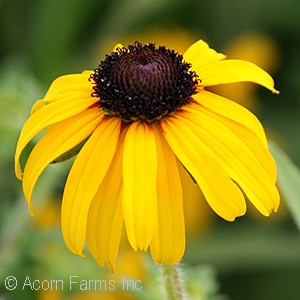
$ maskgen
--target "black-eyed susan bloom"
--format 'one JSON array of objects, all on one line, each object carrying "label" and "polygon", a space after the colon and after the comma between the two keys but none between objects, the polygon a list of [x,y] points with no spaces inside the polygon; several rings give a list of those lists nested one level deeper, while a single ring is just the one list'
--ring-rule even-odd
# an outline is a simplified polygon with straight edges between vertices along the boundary
[{"label": "black-eyed susan bloom", "polygon": [[[31,115],[24,125],[17,146],[15,158],[17,177],[22,180],[24,193],[31,212],[33,189],[40,175],[48,164],[82,146],[72,166],[65,186],[62,203],[62,232],[68,248],[75,254],[83,255],[84,242],[100,265],[106,264],[113,270],[116,261],[122,230],[124,223],[129,242],[134,250],[150,250],[156,263],[175,264],[182,258],[185,248],[185,233],[182,192],[178,164],[182,164],[198,184],[211,208],[222,218],[230,221],[246,213],[245,196],[265,216],[278,209],[279,195],[275,186],[276,176],[276,166],[270,153],[264,131],[258,119],[250,112],[232,101],[207,91],[205,87],[244,81],[258,83],[275,93],[273,78],[253,63],[240,60],[226,60],[224,55],[213,50],[202,39],[187,49],[183,56],[162,46],[135,44],[125,48],[119,45],[114,52],[107,56],[95,70],[60,77],[53,82],[44,98],[34,104]],[[28,142],[45,128],[46,132],[32,150],[22,173],[19,159]]]}]

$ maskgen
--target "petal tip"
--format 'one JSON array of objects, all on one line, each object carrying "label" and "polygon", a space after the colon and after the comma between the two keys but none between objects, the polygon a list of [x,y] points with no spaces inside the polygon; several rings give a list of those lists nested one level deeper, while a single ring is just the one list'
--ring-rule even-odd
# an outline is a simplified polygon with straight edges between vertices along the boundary
[{"label": "petal tip", "polygon": [[246,210],[241,212],[234,214],[236,215],[229,216],[225,216],[227,217],[222,216],[226,221],[233,222],[238,218],[244,216],[246,212]]},{"label": "petal tip", "polygon": [[111,261],[107,261],[109,262],[106,262],[106,264],[112,274],[113,273],[115,272],[115,262],[114,265]]},{"label": "petal tip", "polygon": [[234,222],[238,216],[234,216],[233,217],[229,217],[223,218],[227,221],[230,222]]},{"label": "petal tip", "polygon": [[274,208],[272,212],[273,212],[277,213],[279,208],[279,202]]},{"label": "petal tip", "polygon": [[146,252],[148,251],[149,245],[140,245],[139,248],[139,250]]},{"label": "petal tip", "polygon": [[21,172],[17,172],[16,170],[15,174],[17,179],[21,181],[22,181],[23,177],[23,173]]},{"label": "petal tip", "polygon": [[74,254],[80,256],[82,258],[86,258],[86,254],[84,254],[82,250],[78,249],[77,248],[74,252],[72,251]]},{"label": "petal tip", "polygon": [[31,217],[34,217],[35,215],[34,209],[31,204],[30,206],[29,204],[28,208],[29,214]]},{"label": "petal tip", "polygon": [[22,180],[23,178],[23,173],[21,167],[19,163],[16,163],[15,170],[15,175],[18,180]]},{"label": "petal tip", "polygon": [[139,248],[136,242],[134,242],[136,241],[131,238],[133,237],[128,236],[128,233],[127,236],[129,243],[134,251],[136,252],[140,249]]}]

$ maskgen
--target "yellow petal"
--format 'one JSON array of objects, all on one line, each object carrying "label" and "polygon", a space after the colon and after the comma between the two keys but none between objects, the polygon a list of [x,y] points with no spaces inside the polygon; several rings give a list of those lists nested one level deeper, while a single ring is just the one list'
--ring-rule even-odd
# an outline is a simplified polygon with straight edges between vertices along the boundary
[{"label": "yellow petal", "polygon": [[48,102],[42,99],[37,101],[33,104],[33,105],[31,109],[31,113],[29,114],[32,114],[47,104]]},{"label": "yellow petal", "polygon": [[182,125],[191,130],[211,149],[215,160],[218,160],[219,162],[229,175],[243,190],[249,199],[262,214],[268,216],[272,211],[277,210],[279,203],[279,195],[273,180],[263,167],[259,161],[240,139],[221,123],[210,115],[206,113],[206,109],[199,106],[198,111],[190,114],[182,114],[182,117],[178,116],[178,120]]},{"label": "yellow petal", "polygon": [[123,163],[123,211],[125,224],[129,242],[135,250],[140,249],[146,251],[153,236],[154,231],[157,224],[157,195],[156,188],[157,166],[157,159],[155,137],[152,126],[143,122],[132,122],[129,126],[125,139]]},{"label": "yellow petal", "polygon": [[64,238],[66,244],[71,251],[76,254],[82,255],[85,240],[88,212],[92,201],[110,165],[114,155],[119,137],[120,128],[121,122],[119,118],[110,117],[112,118],[104,118],[80,151],[70,171],[65,187],[62,204],[62,231]]},{"label": "yellow petal", "polygon": [[241,60],[235,60],[231,59],[229,60],[225,60],[212,63],[196,69],[195,70],[201,80],[200,86],[209,86],[239,82],[251,82],[259,84],[263,86],[268,89],[274,93],[279,93],[274,87],[274,82],[271,76],[265,71],[253,63],[247,61]]},{"label": "yellow petal", "polygon": [[233,221],[236,217],[244,214],[246,210],[245,200],[240,190],[236,185],[229,177],[219,162],[215,159],[214,155],[207,145],[201,141],[195,133],[176,117],[169,117],[169,118],[161,122],[162,129],[166,139],[171,148],[177,157],[198,183],[208,203],[217,214],[229,221]]},{"label": "yellow petal", "polygon": [[98,263],[102,266],[105,264],[109,267],[111,271],[114,271],[118,252],[122,229],[122,225],[123,221],[121,187],[122,187],[122,167],[123,145],[124,143],[121,137],[114,157],[110,167],[99,188],[91,204],[88,216],[87,231],[87,243],[91,253]]},{"label": "yellow petal", "polygon": [[[90,106],[95,102],[95,98],[89,97],[84,98],[70,97],[52,103],[42,107],[31,115],[25,123],[20,134],[16,149],[15,158],[15,171],[16,175],[20,180],[22,177],[22,172],[19,161],[22,152],[31,139],[37,134],[43,130],[48,126],[57,123],[61,121],[77,114],[84,110]],[[99,109],[99,113],[101,113],[101,109]]]},{"label": "yellow petal", "polygon": [[79,92],[84,92],[90,95],[93,90],[92,89],[92,84],[89,80],[90,74],[93,72],[86,72],[86,71],[80,74],[70,74],[61,76],[54,80],[50,86],[44,98],[46,100],[49,102],[55,100],[60,99],[56,96],[70,93]]},{"label": "yellow petal", "polygon": [[151,253],[156,263],[176,264],[182,257],[185,249],[185,232],[183,208],[183,202],[181,185],[181,181],[177,165],[177,160],[161,133],[159,128],[153,126],[155,134],[157,150],[157,186],[158,208],[158,223],[152,240],[150,246]]},{"label": "yellow petal", "polygon": [[268,147],[266,136],[263,128],[260,122],[254,114],[240,105],[228,99],[207,91],[201,89],[197,94],[193,95],[193,99],[201,105],[213,112],[240,124],[247,127],[249,129],[256,135],[257,135],[266,148]]},{"label": "yellow petal", "polygon": [[202,40],[199,40],[190,46],[186,51],[183,56],[185,61],[192,64],[192,68],[198,75],[197,70],[208,64],[219,61],[226,58],[226,56],[225,55],[221,53],[217,53],[214,49],[209,48],[209,45]]},{"label": "yellow petal", "polygon": [[44,100],[46,105],[55,102],[59,102],[66,98],[71,98],[69,99],[75,98],[79,98],[83,99],[87,98],[91,98],[95,101],[93,102],[96,103],[99,99],[94,97],[92,98],[91,95],[94,92],[91,90],[84,91],[83,88],[82,88],[75,86],[74,85],[74,90],[71,92],[68,91],[64,92],[58,92],[49,97],[42,99]]},{"label": "yellow petal", "polygon": [[[276,163],[269,150],[262,142],[250,129],[243,125],[225,117],[223,117],[210,111],[206,110],[206,113],[213,117],[215,119],[219,121],[233,133],[235,134],[236,138],[240,140],[244,145],[244,147],[248,148],[259,161],[265,170],[270,176],[274,183],[276,182],[277,176]],[[193,109],[198,109],[199,105],[195,103],[187,108],[187,110],[190,110],[190,107]]]},{"label": "yellow petal", "polygon": [[99,108],[92,108],[84,111],[70,118],[59,123],[43,136],[33,149],[28,159],[24,170],[23,183],[23,187],[24,193],[29,205],[30,211],[32,212],[31,198],[34,187],[40,175],[49,163],[62,154],[66,152],[78,144],[91,134],[99,123],[103,115],[99,113]]}]

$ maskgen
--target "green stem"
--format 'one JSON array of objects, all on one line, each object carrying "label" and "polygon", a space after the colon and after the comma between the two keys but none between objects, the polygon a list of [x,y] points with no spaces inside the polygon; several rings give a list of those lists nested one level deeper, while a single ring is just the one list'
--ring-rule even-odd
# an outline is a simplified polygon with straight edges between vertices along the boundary
[{"label": "green stem", "polygon": [[182,274],[179,265],[177,264],[173,265],[163,264],[161,266],[163,282],[166,295],[166,299],[171,300],[183,300],[187,299],[185,290],[182,278]]}]

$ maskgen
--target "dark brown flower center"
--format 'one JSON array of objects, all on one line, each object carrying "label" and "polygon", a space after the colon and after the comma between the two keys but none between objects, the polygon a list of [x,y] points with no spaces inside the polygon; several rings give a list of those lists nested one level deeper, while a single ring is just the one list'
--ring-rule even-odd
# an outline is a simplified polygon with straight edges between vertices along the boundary
[{"label": "dark brown flower center", "polygon": [[195,72],[189,71],[191,65],[183,61],[183,57],[173,50],[169,50],[162,46],[156,48],[154,44],[143,45],[137,42],[127,48],[119,48],[114,52],[106,57],[94,71],[90,78],[95,82],[93,96],[99,98],[99,104],[107,114],[117,115],[126,121],[144,120],[151,122],[175,111],[191,101],[191,96],[196,93],[197,76]]}]

